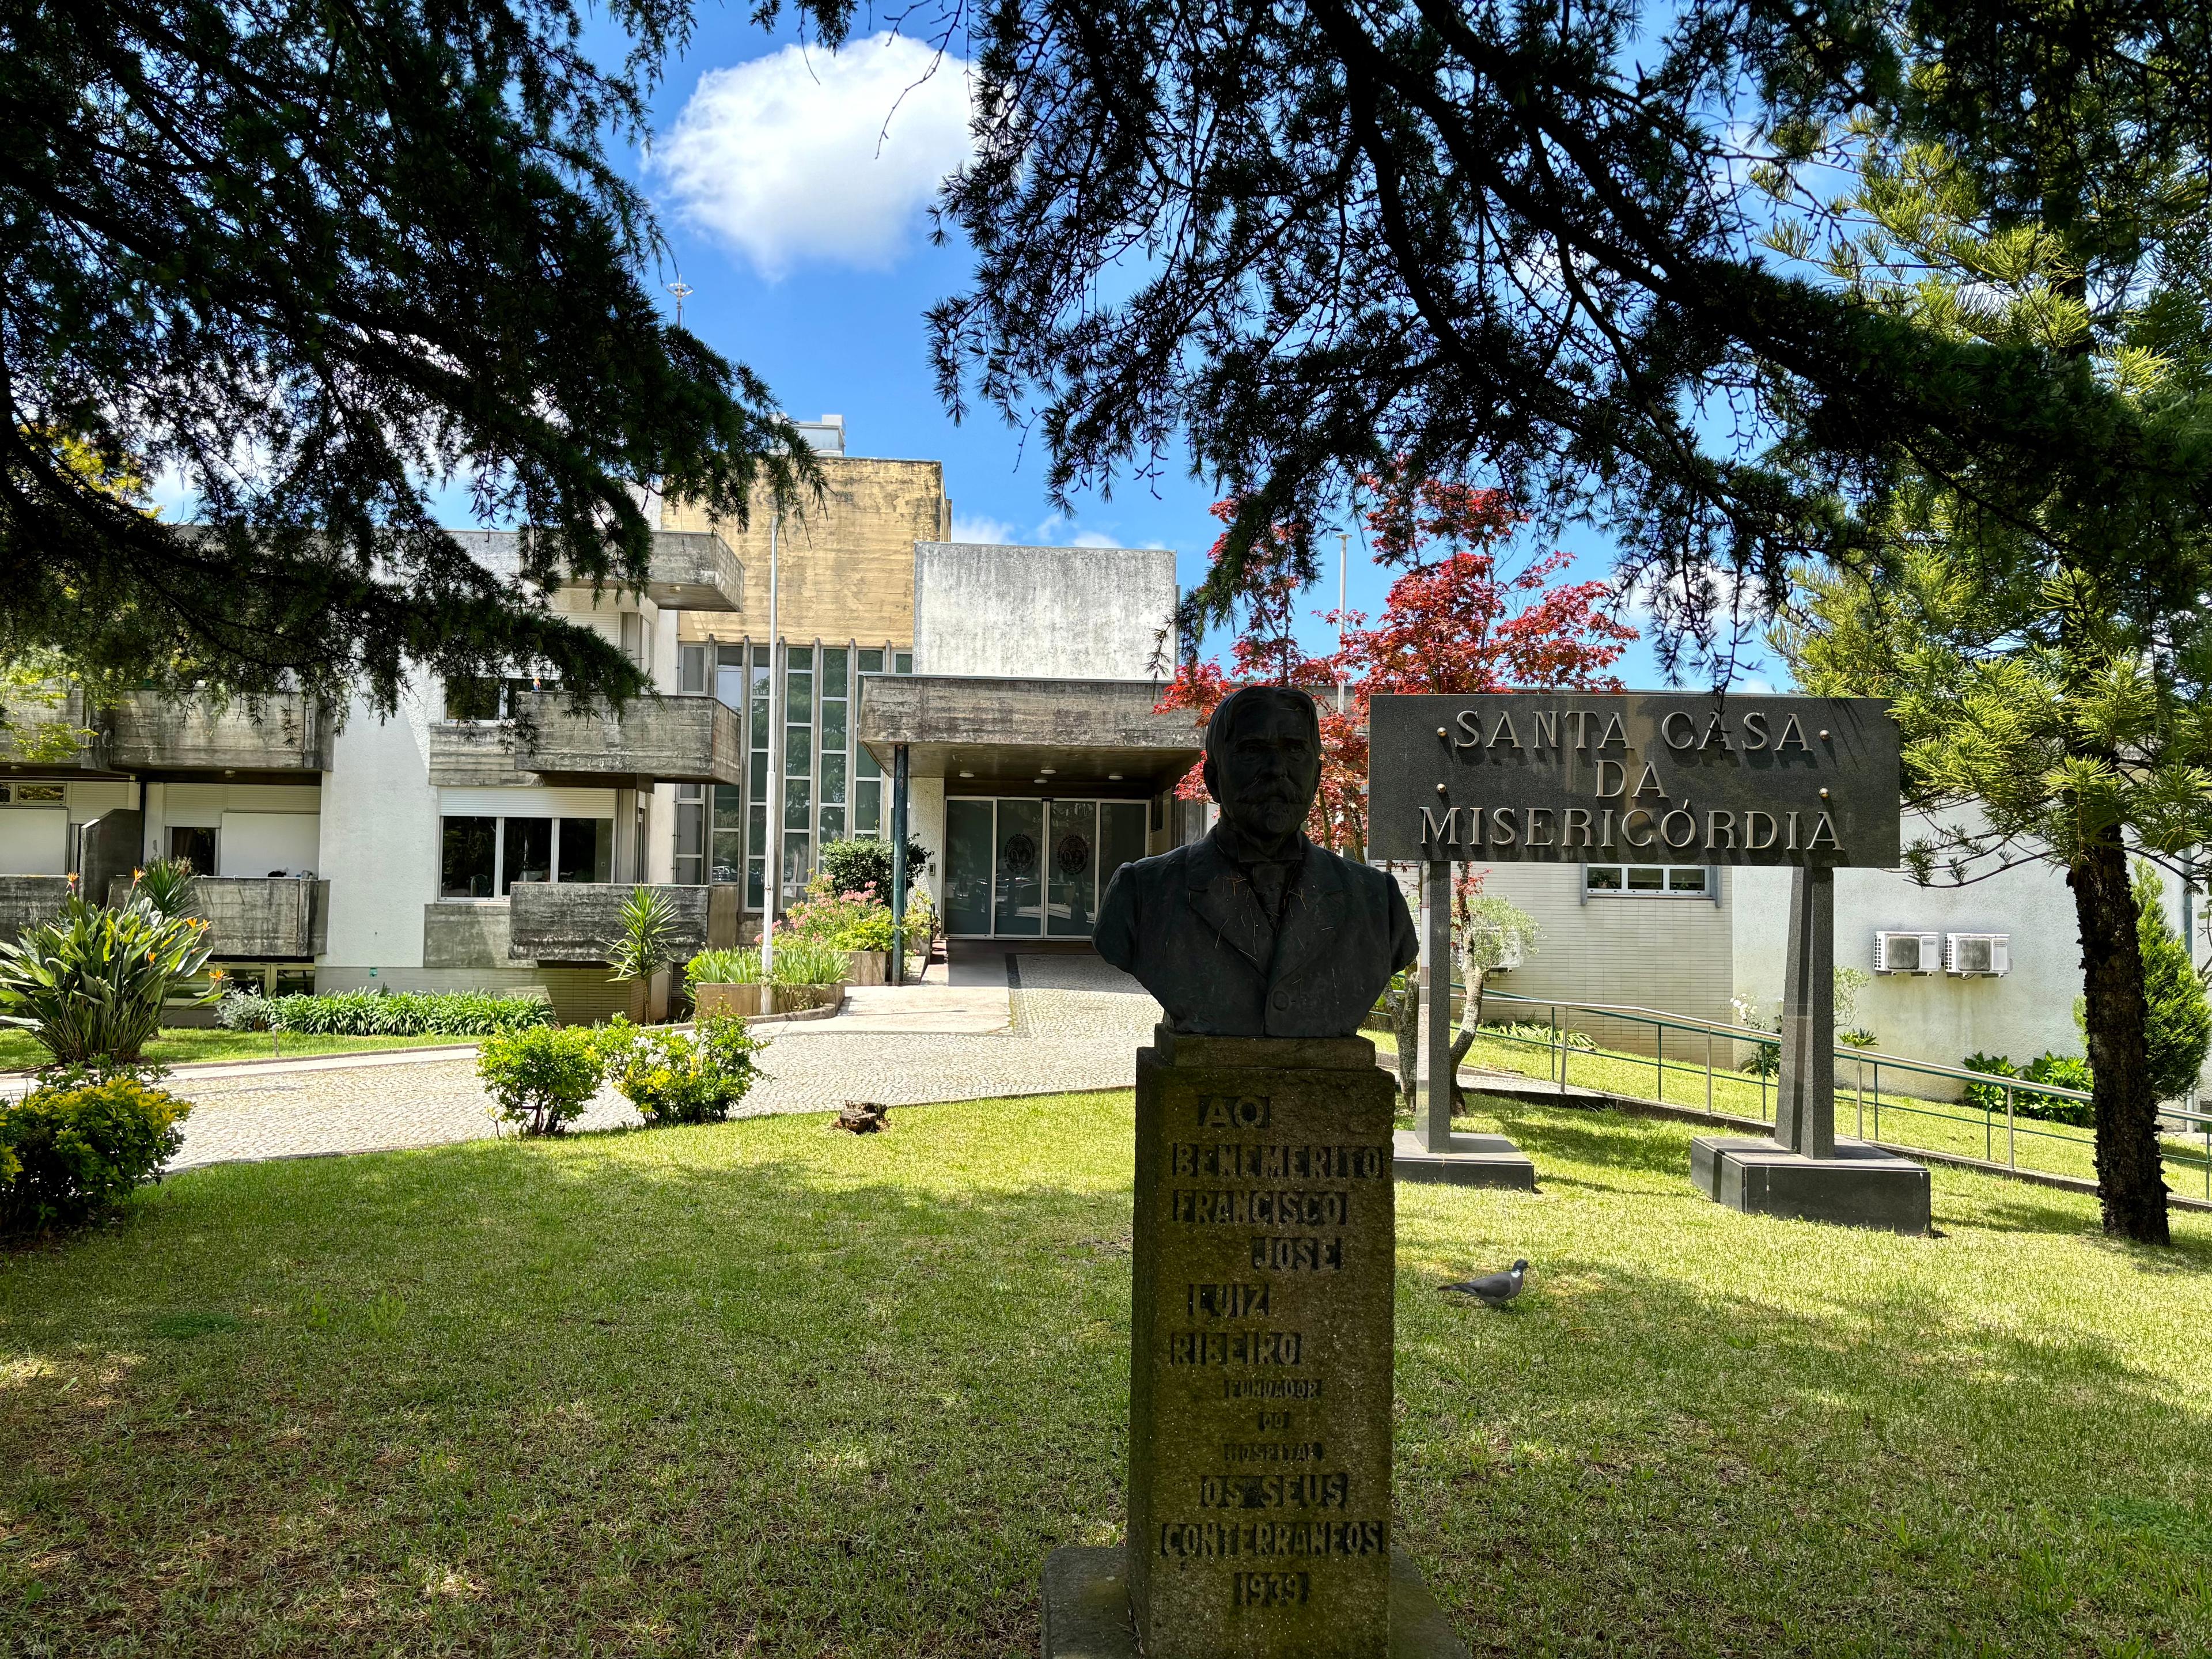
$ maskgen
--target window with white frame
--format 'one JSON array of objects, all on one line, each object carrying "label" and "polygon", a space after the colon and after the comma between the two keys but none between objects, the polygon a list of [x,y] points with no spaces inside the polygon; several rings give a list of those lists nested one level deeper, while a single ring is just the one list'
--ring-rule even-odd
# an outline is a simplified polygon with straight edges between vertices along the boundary
[{"label": "window with white frame", "polygon": [[1713,893],[1711,870],[1703,866],[1614,865],[1590,865],[1583,866],[1583,891],[1586,897],[1623,898],[1710,898]]}]

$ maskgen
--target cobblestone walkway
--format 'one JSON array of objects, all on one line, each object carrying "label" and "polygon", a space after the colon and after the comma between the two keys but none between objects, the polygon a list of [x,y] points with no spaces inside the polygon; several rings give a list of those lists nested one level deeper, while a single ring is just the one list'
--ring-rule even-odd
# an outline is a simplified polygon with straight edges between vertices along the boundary
[{"label": "cobblestone walkway", "polygon": [[[779,1026],[760,1060],[767,1075],[741,1109],[744,1115],[833,1109],[851,1097],[905,1104],[1129,1086],[1133,1078],[1133,1049],[1148,1039],[1160,1009],[1133,981],[1094,957],[1019,956],[1011,1030],[985,1034],[842,1030],[837,1018]],[[209,1074],[179,1071],[170,1085],[196,1102],[173,1170],[214,1163],[421,1146],[491,1137],[496,1126],[471,1057],[225,1069]],[[577,1123],[582,1130],[617,1127],[640,1121],[625,1101],[606,1091]]]}]

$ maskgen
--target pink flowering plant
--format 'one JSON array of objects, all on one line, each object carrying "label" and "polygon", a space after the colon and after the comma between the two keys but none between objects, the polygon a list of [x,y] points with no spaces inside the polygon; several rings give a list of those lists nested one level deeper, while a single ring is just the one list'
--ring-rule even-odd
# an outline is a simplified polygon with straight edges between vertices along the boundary
[{"label": "pink flowering plant", "polygon": [[791,908],[778,931],[836,950],[884,951],[891,948],[893,932],[891,911],[866,888],[842,891],[835,890],[823,877],[818,876],[809,884],[806,898]]}]

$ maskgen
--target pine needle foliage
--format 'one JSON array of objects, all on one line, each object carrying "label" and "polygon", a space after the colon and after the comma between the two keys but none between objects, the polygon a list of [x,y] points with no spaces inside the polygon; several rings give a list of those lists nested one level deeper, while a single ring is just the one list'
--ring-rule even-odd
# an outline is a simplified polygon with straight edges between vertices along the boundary
[{"label": "pine needle foliage", "polygon": [[[635,696],[647,684],[615,644],[555,613],[547,599],[560,580],[641,583],[651,543],[638,492],[647,485],[741,520],[756,490],[799,500],[817,471],[758,378],[664,320],[649,283],[666,258],[648,206],[607,152],[644,137],[659,64],[690,35],[687,1],[472,0],[332,8],[295,0],[93,0],[10,14],[0,145],[0,661],[54,650],[88,678],[262,694],[301,687],[337,695],[358,685],[389,709],[411,662],[448,678],[544,672],[580,699]],[[433,517],[434,491],[462,489],[485,522],[526,526],[519,570],[499,575],[477,564]],[[147,509],[143,480],[166,474],[183,487],[191,521],[167,524]]]}]

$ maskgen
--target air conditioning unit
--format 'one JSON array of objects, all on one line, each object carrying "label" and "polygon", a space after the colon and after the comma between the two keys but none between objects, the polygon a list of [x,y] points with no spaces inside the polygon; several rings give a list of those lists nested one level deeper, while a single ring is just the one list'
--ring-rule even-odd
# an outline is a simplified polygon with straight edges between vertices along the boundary
[{"label": "air conditioning unit", "polygon": [[1881,931],[1875,935],[1874,968],[1876,974],[1932,975],[1939,970],[1940,936],[1931,933]]},{"label": "air conditioning unit", "polygon": [[1954,933],[1945,936],[1942,966],[1947,973],[1959,976],[1999,976],[2009,972],[2009,935],[2002,933]]}]

